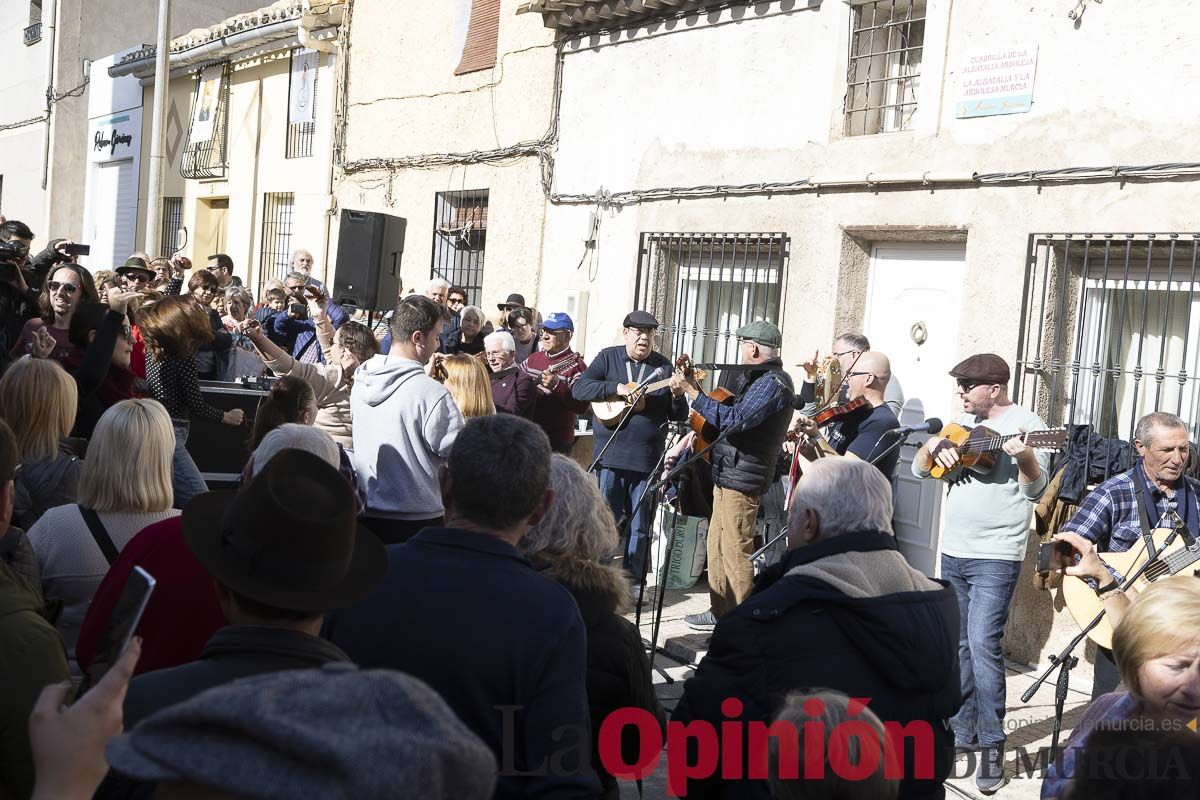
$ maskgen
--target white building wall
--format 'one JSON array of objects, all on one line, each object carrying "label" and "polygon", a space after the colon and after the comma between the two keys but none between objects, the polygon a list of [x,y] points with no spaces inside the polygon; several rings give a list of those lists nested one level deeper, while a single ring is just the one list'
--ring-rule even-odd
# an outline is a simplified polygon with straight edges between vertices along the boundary
[{"label": "white building wall", "polygon": [[[29,4],[25,2],[0,2],[0,46],[4,54],[4,69],[0,71],[0,128],[45,114],[46,62],[46,41],[27,46],[23,42],[23,32],[29,23]],[[0,131],[0,178],[3,182],[0,198],[0,213],[11,219],[19,219],[29,224],[39,238],[44,236],[42,173],[45,127],[44,121]]]}]

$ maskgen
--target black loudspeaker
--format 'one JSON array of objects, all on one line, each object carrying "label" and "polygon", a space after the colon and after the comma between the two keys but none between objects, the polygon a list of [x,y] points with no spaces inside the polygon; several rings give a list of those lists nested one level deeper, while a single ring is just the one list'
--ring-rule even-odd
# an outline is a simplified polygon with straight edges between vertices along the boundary
[{"label": "black loudspeaker", "polygon": [[336,303],[372,311],[394,308],[400,291],[400,268],[407,223],[406,219],[381,213],[342,209],[332,297]]}]

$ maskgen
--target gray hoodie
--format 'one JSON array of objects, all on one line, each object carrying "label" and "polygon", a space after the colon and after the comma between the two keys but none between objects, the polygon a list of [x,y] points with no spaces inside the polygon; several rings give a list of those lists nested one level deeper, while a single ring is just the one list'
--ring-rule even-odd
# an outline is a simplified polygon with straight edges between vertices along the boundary
[{"label": "gray hoodie", "polygon": [[367,498],[366,516],[408,520],[430,519],[444,514],[438,481],[438,470],[444,464],[463,422],[461,414],[446,388],[428,376],[419,362],[394,356],[376,355],[361,365],[355,373],[350,401],[353,422],[353,461]]}]

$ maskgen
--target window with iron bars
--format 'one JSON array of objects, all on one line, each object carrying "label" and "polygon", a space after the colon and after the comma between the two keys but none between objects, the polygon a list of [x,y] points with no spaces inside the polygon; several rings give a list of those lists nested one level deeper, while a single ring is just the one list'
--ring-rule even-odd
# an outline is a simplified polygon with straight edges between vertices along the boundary
[{"label": "window with iron bars", "polygon": [[899,131],[910,129],[918,106],[926,10],[926,0],[881,0],[870,2],[855,2],[851,8],[847,82],[844,106],[844,135],[855,136]]},{"label": "window with iron bars", "polygon": [[1200,324],[1200,232],[1153,234],[1114,233],[1038,234],[1029,238],[1021,339],[1018,352],[1015,399],[1036,410],[1050,426],[1075,424],[1088,425],[1105,438],[1131,440],[1138,418],[1152,411],[1166,411],[1183,417],[1195,441],[1200,421]]},{"label": "window with iron bars", "polygon": [[[312,122],[288,123],[287,128],[285,154],[286,159],[311,157],[313,152],[316,124],[315,117]],[[314,104],[318,89],[317,80],[319,70],[315,70],[310,78],[313,82],[312,93]],[[291,58],[295,57],[297,50],[293,50]],[[292,94],[289,90],[289,99]]]},{"label": "window with iron bars", "polygon": [[789,258],[789,239],[785,233],[642,233],[635,297],[636,307],[651,312],[660,323],[656,348],[673,360],[684,353],[697,362],[738,362],[737,328],[761,318],[779,325],[786,266]]},{"label": "window with iron bars", "polygon": [[166,254],[172,254],[179,247],[178,236],[182,226],[183,197],[163,197],[162,219],[160,233],[160,252]]},{"label": "window with iron bars", "polygon": [[260,255],[259,286],[257,295],[261,298],[266,279],[273,278],[282,281],[291,268],[291,239],[294,202],[294,195],[290,193],[269,193],[263,195],[263,210]]},{"label": "window with iron bars", "polygon": [[466,289],[468,305],[480,305],[483,276],[488,214],[488,189],[436,193],[435,206],[431,276],[443,278],[453,286],[458,286]]}]

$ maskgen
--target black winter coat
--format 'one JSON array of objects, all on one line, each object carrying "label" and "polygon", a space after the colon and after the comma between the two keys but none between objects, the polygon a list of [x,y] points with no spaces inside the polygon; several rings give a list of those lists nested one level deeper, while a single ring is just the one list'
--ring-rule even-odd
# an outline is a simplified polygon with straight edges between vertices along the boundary
[{"label": "black winter coat", "polygon": [[[943,780],[951,771],[954,740],[947,721],[961,706],[958,654],[959,614],[954,591],[943,581],[937,591],[918,591],[863,598],[849,597],[812,576],[786,575],[789,570],[835,554],[898,549],[890,534],[868,532],[846,534],[793,550],[760,577],[752,596],[718,622],[707,654],[686,686],[671,721],[706,720],[715,725],[726,719],[719,708],[725,698],[736,697],[745,705],[740,721],[771,721],[789,692],[806,687],[835,689],[852,697],[871,698],[868,707],[886,724],[926,720],[934,730],[934,779],[903,781],[900,798],[944,798]],[[767,781],[709,781],[688,783],[689,798],[770,798]],[[913,757],[911,743],[905,753],[905,775],[912,775]]]},{"label": "black winter coat", "polygon": [[[630,584],[626,573],[619,568],[583,559],[567,557],[549,559],[535,556],[534,564],[546,576],[552,578],[571,593],[579,608],[587,633],[587,694],[592,722],[593,766],[602,783],[605,797],[619,797],[616,779],[604,769],[599,758],[597,744],[600,727],[607,716],[619,708],[634,707],[644,709],[657,718],[665,736],[665,714],[655,695],[650,664],[642,645],[641,637],[636,626],[620,615],[627,612],[630,606]],[[625,729],[622,744],[625,763],[636,762],[639,752],[637,731],[631,726]]]}]

